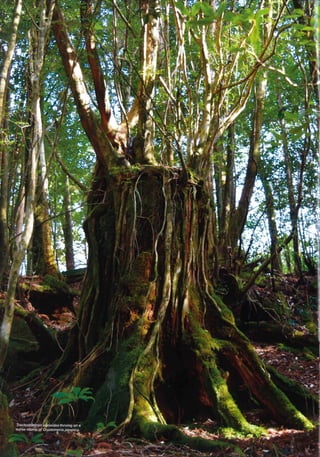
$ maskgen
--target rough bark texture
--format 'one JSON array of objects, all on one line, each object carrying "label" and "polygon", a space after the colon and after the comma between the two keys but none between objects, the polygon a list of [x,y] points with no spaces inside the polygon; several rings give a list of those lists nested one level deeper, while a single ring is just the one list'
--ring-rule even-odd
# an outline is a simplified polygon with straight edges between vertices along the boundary
[{"label": "rough bark texture", "polygon": [[177,169],[147,166],[135,171],[111,172],[107,178],[98,173],[89,200],[90,212],[85,224],[89,247],[88,269],[84,284],[79,315],[79,331],[75,332],[59,368],[72,359],[76,362],[73,374],[73,385],[92,386],[96,391],[96,398],[86,419],[86,426],[91,430],[98,422],[126,425],[148,438],[164,435],[180,440],[176,427],[164,425],[213,418],[223,427],[230,427],[244,433],[259,433],[260,428],[248,423],[236,402],[240,387],[242,400],[249,400],[250,392],[277,421],[297,427],[310,428],[311,424],[272,382],[266,369],[255,353],[249,341],[236,327],[232,313],[214,292],[209,279],[209,257],[212,247],[207,242],[210,216],[210,201],[201,181],[188,179]]}]

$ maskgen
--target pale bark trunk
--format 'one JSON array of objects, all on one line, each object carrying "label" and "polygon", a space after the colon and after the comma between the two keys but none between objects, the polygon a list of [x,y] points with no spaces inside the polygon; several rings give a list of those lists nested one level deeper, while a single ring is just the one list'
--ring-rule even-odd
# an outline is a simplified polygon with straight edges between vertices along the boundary
[{"label": "pale bark trunk", "polygon": [[40,151],[41,142],[43,138],[43,130],[40,103],[40,77],[44,59],[45,46],[48,32],[51,23],[52,9],[54,1],[50,2],[50,7],[47,14],[46,2],[44,0],[40,2],[39,15],[39,25],[34,27],[29,34],[30,52],[30,68],[31,90],[32,96],[30,104],[31,118],[31,124],[30,147],[27,168],[27,179],[25,203],[23,218],[22,232],[17,234],[12,263],[10,270],[7,292],[4,304],[4,313],[1,324],[0,331],[0,372],[3,368],[6,358],[14,313],[16,287],[21,266],[23,261],[33,233],[37,169]]},{"label": "pale bark trunk", "polygon": [[7,269],[8,265],[9,246],[8,215],[8,179],[9,173],[8,166],[8,159],[6,133],[6,124],[8,104],[7,105],[8,89],[8,85],[10,74],[10,69],[15,47],[16,46],[17,34],[21,16],[23,0],[17,0],[15,4],[14,15],[12,25],[12,29],[8,45],[8,49],[6,53],[2,64],[0,76],[0,172],[1,176],[0,197],[0,250],[1,254],[0,259],[0,285],[3,281],[3,276]]},{"label": "pale bark trunk", "polygon": [[259,175],[264,189],[266,204],[266,211],[268,223],[270,238],[270,252],[272,260],[271,261],[271,270],[280,273],[282,270],[282,265],[280,253],[278,251],[279,246],[278,239],[278,231],[276,221],[275,207],[274,204],[273,191],[267,176],[265,169],[265,164],[261,158],[259,165]]},{"label": "pale bark trunk", "polygon": [[8,87],[8,81],[10,73],[10,68],[16,44],[17,34],[21,16],[23,0],[17,0],[15,4],[14,16],[13,18],[12,29],[9,42],[8,43],[8,49],[5,56],[1,69],[0,86],[0,125],[5,117],[6,98],[6,94]]},{"label": "pale bark trunk", "polygon": [[39,153],[39,166],[40,170],[36,193],[36,200],[37,200],[35,212],[35,226],[33,236],[33,252],[35,256],[33,264],[36,268],[37,274],[57,276],[58,274],[58,267],[55,260],[54,251],[52,241],[52,232],[49,212],[47,167],[46,162],[44,142],[42,137],[40,144]]},{"label": "pale bark trunk", "polygon": [[[124,153],[116,148],[107,135],[113,132],[117,134],[118,126],[114,125],[114,120],[110,112],[102,117],[100,125],[92,108],[90,96],[87,90],[83,73],[75,50],[69,37],[63,13],[57,4],[54,10],[52,27],[66,73],[69,79],[72,93],[75,101],[82,126],[96,154],[99,165],[106,169],[110,169],[112,166],[124,164],[125,158]],[[104,90],[105,92],[99,93],[99,96],[104,95],[108,97],[104,87],[97,88],[97,82],[95,78],[95,90]],[[99,102],[99,107],[101,111],[103,106],[107,109],[106,100],[103,103]],[[91,70],[94,74],[95,69]],[[96,78],[101,77],[98,74]],[[96,62],[98,69],[99,64]]]},{"label": "pale bark trunk", "polygon": [[260,153],[261,130],[263,121],[263,115],[264,105],[267,83],[267,77],[265,72],[263,76],[258,82],[255,97],[255,106],[253,123],[253,127],[251,135],[250,147],[245,180],[240,199],[234,216],[230,222],[230,246],[232,251],[234,251],[241,237],[247,217],[253,191],[258,170],[258,165]]},{"label": "pale bark trunk", "polygon": [[140,1],[140,10],[142,23],[141,58],[141,80],[138,91],[136,104],[138,116],[137,133],[134,139],[133,147],[136,161],[140,163],[147,163],[152,164],[156,162],[154,152],[154,131],[155,127],[152,113],[153,107],[154,87],[157,68],[157,59],[159,40],[159,34],[160,14],[161,8],[158,0],[151,0],[147,1]]},{"label": "pale bark trunk", "polygon": [[[219,210],[220,208],[219,221],[218,253],[221,266],[228,267],[228,270],[232,270],[234,266],[234,262],[236,253],[232,253],[231,247],[230,230],[231,222],[235,212],[235,183],[234,172],[235,148],[234,125],[231,125],[228,129],[228,141],[226,149],[226,159],[222,161],[222,165],[218,163],[214,165],[217,170],[219,175],[216,181],[217,194],[219,195]],[[217,154],[222,153],[222,151]]]}]

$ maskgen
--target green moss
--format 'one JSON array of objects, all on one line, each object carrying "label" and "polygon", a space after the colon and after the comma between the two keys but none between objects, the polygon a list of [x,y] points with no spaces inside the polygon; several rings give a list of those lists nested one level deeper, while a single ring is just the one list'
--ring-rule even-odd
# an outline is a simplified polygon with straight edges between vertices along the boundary
[{"label": "green moss", "polygon": [[22,283],[19,285],[22,290],[29,291],[32,289],[32,290],[36,290],[40,292],[51,292],[52,290],[51,286],[50,286],[46,284],[36,284]]},{"label": "green moss", "polygon": [[193,449],[204,452],[223,450],[227,453],[237,452],[239,456],[241,451],[238,447],[230,443],[219,440],[213,440],[197,437],[191,437],[182,432],[177,426],[173,425],[161,424],[158,422],[151,422],[141,417],[135,417],[135,423],[138,427],[142,437],[149,441],[162,440],[181,445],[186,445]]},{"label": "green moss", "polygon": [[0,391],[0,453],[1,457],[14,457],[18,456],[16,445],[13,443],[9,443],[8,439],[11,434],[13,434],[14,430],[13,422],[9,415],[9,411],[7,399],[5,395]]},{"label": "green moss", "polygon": [[260,437],[266,435],[268,433],[266,429],[262,427],[253,425],[250,424],[251,430],[246,429],[245,431],[240,431],[230,427],[223,427],[219,429],[219,432],[224,438],[229,439],[240,439],[252,437]]},{"label": "green moss", "polygon": [[314,353],[311,348],[306,347],[300,348],[296,348],[286,345],[282,343],[279,343],[278,346],[281,349],[294,354],[305,357],[308,360],[315,360],[318,358],[318,354],[314,354]]},{"label": "green moss", "polygon": [[208,356],[211,360],[213,352],[214,352],[220,349],[220,345],[218,344],[218,340],[213,338],[212,337],[208,330],[202,328],[199,326],[193,331],[193,339],[195,343],[195,347],[200,348],[196,352],[200,355],[203,360]]},{"label": "green moss", "polygon": [[138,255],[133,264],[129,272],[121,278],[120,282],[121,286],[126,289],[129,296],[130,301],[137,304],[141,304],[142,307],[145,303],[145,298],[148,292],[150,281],[148,270],[150,266],[152,258],[150,252],[143,252]]},{"label": "green moss", "polygon": [[78,296],[79,292],[69,287],[65,280],[51,275],[46,275],[44,278],[44,282],[43,287],[48,287],[47,291],[48,290],[53,290],[53,291],[65,294],[73,294]]},{"label": "green moss", "polygon": [[304,416],[300,411],[298,411],[285,394],[284,392],[277,388],[275,384],[271,381],[264,387],[263,392],[265,400],[271,404],[277,403],[278,407],[278,420],[287,425],[298,429],[309,430],[313,430],[314,426],[311,421]]},{"label": "green moss", "polygon": [[305,347],[303,349],[303,355],[306,359],[307,360],[311,361],[319,359],[318,358],[318,354],[315,354],[312,350],[311,348]]},{"label": "green moss", "polygon": [[198,359],[203,365],[206,370],[206,379],[207,388],[213,401],[217,411],[225,425],[230,427],[244,434],[249,435],[260,436],[263,431],[261,428],[248,423],[246,419],[241,412],[229,391],[226,380],[222,375],[222,373],[216,362],[216,353],[228,344],[226,341],[213,338],[208,331],[202,328],[194,321],[194,327],[192,331],[192,335],[194,350]]},{"label": "green moss", "polygon": [[268,370],[270,373],[274,382],[288,397],[292,402],[296,406],[303,411],[310,414],[316,414],[318,409],[318,396],[312,393],[306,388],[302,385],[278,372],[274,367],[268,366]]},{"label": "green moss", "polygon": [[95,396],[95,400],[92,405],[89,411],[88,417],[83,427],[88,430],[94,430],[96,426],[99,422],[106,423],[113,421],[119,423],[123,421],[127,414],[130,400],[129,385],[130,376],[132,371],[136,365],[142,350],[142,343],[136,331],[133,335],[122,342],[112,360],[112,362],[107,371],[105,380],[102,384]]},{"label": "green moss", "polygon": [[308,330],[310,334],[315,335],[317,334],[317,330],[318,330],[316,323],[310,321],[305,324],[305,325]]},{"label": "green moss", "polygon": [[216,294],[212,294],[211,296],[212,300],[215,304],[216,308],[219,310],[221,318],[225,321],[233,325],[235,324],[235,319],[233,314],[229,307],[225,304],[221,297],[220,297]]},{"label": "green moss", "polygon": [[15,317],[13,321],[10,338],[9,351],[12,351],[14,353],[22,352],[23,353],[32,352],[36,352],[39,348],[39,344],[35,338],[28,325],[22,317]]}]

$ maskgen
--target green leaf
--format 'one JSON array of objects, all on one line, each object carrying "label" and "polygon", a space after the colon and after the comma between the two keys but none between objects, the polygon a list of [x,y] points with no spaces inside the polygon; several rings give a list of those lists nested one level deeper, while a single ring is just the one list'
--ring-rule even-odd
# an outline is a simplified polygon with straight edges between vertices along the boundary
[{"label": "green leaf", "polygon": [[77,397],[77,398],[85,401],[92,400],[94,400],[94,398],[92,395],[92,389],[87,387],[83,388],[74,388],[73,394],[74,393]]},{"label": "green leaf", "polygon": [[214,11],[211,5],[207,3],[200,3],[201,7],[201,11],[207,16],[211,18],[213,20],[215,15],[214,12]]},{"label": "green leaf", "polygon": [[58,399],[62,397],[65,397],[66,393],[61,391],[58,391],[52,394],[53,399],[54,398],[57,398]]},{"label": "green leaf", "polygon": [[8,442],[11,443],[20,442],[29,443],[29,440],[26,434],[22,433],[21,434],[17,433],[15,434],[11,434],[8,439]]},{"label": "green leaf", "polygon": [[64,391],[59,391],[52,394],[52,397],[58,401],[56,402],[60,405],[70,403],[74,401],[75,401],[74,395],[70,392]]},{"label": "green leaf", "polygon": [[183,15],[188,16],[189,16],[190,12],[189,8],[187,8],[184,4],[184,2],[180,1],[176,1],[176,5],[179,10]]},{"label": "green leaf", "polygon": [[96,22],[94,25],[93,29],[96,31],[100,31],[104,29],[103,24],[100,22]]},{"label": "green leaf", "polygon": [[212,20],[208,18],[197,18],[199,19],[190,20],[188,24],[189,26],[193,26],[194,27],[204,25],[204,26],[208,25],[212,23]]},{"label": "green leaf", "polygon": [[68,449],[67,451],[66,449],[65,455],[66,457],[68,456],[81,457],[83,453],[82,450],[78,449],[76,450]]},{"label": "green leaf", "polygon": [[94,400],[94,398],[92,395],[92,389],[87,387],[83,388],[76,386],[71,389],[71,391],[59,391],[52,394],[52,397],[56,399],[58,404],[62,405],[74,402],[81,400],[85,401]]},{"label": "green leaf", "polygon": [[195,17],[200,12],[202,8],[201,7],[202,4],[198,2],[194,3],[191,9],[191,16]]},{"label": "green leaf", "polygon": [[31,439],[31,443],[38,444],[44,443],[44,440],[42,439],[43,433],[38,433],[34,435]]},{"label": "green leaf", "polygon": [[221,3],[218,8],[216,12],[216,16],[220,18],[222,16],[228,5],[227,2],[221,2]]},{"label": "green leaf", "polygon": [[59,405],[62,405],[71,403],[75,401],[75,399],[71,397],[67,397],[67,398],[60,399],[58,402]]},{"label": "green leaf", "polygon": [[82,393],[91,394],[92,394],[92,388],[86,387],[84,388],[82,388],[81,391]]},{"label": "green leaf", "polygon": [[264,8],[260,9],[256,12],[255,17],[256,15],[256,19],[261,18],[268,15],[270,9],[268,8]]},{"label": "green leaf", "polygon": [[80,387],[73,387],[71,391],[71,392],[75,397],[79,397],[80,394],[82,390]]},{"label": "green leaf", "polygon": [[111,421],[107,423],[106,426],[107,429],[113,429],[117,427],[117,423],[115,421]]}]

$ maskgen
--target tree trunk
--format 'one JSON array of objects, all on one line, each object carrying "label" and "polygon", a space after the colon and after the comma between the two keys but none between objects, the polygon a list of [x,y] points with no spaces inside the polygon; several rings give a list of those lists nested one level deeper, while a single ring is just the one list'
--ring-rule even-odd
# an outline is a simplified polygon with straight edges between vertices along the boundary
[{"label": "tree trunk", "polygon": [[281,94],[279,92],[278,96],[279,116],[279,120],[281,132],[284,159],[288,197],[290,212],[290,220],[293,233],[293,247],[294,269],[294,273],[301,279],[303,278],[302,263],[301,264],[300,246],[297,229],[298,217],[300,206],[300,202],[296,199],[293,173],[292,160],[290,155],[289,144],[287,133],[287,129],[284,114],[286,108],[283,106]]},{"label": "tree trunk", "polygon": [[265,196],[266,206],[266,212],[268,223],[269,232],[270,238],[270,253],[272,258],[271,263],[271,270],[279,273],[282,272],[282,266],[280,253],[278,251],[279,246],[278,235],[278,231],[276,221],[275,207],[274,203],[273,192],[271,185],[269,181],[266,169],[266,164],[261,157],[259,164],[259,174],[263,187]]},{"label": "tree trunk", "polygon": [[69,178],[70,177],[66,176],[66,186],[63,198],[64,214],[63,222],[62,226],[63,230],[65,246],[65,252],[66,270],[73,270],[75,267],[74,255],[73,242],[73,225],[71,213],[72,209],[71,209],[70,186],[69,182]]},{"label": "tree trunk", "polygon": [[237,208],[230,221],[230,240],[232,252],[235,250],[243,232],[250,204],[258,171],[258,165],[260,154],[261,131],[263,123],[263,116],[264,106],[267,84],[267,75],[265,71],[258,81],[255,96],[255,108],[253,116],[253,126],[250,141],[250,147],[247,165],[245,180]]},{"label": "tree trunk", "polygon": [[236,197],[235,180],[234,176],[235,172],[235,132],[234,123],[228,128],[227,135],[226,157],[222,162],[220,156],[224,156],[221,145],[217,155],[218,159],[214,163],[217,198],[219,234],[218,240],[219,263],[230,271],[235,273],[235,266],[238,256],[236,252],[232,252],[231,246],[230,231],[231,222],[235,212],[235,203]]},{"label": "tree trunk", "polygon": [[34,238],[38,233],[38,239],[36,244],[38,248],[38,266],[40,267],[37,271],[38,274],[57,276],[59,275],[58,271],[58,267],[55,260],[52,238],[51,219],[50,221],[49,206],[48,185],[47,166],[45,152],[45,145],[42,137],[40,145],[39,158],[39,169],[40,167],[37,189],[37,205],[35,213],[35,225]]},{"label": "tree trunk", "polygon": [[231,427],[246,433],[256,433],[260,428],[248,423],[237,404],[236,398],[242,388],[242,400],[251,393],[278,422],[300,428],[310,428],[311,424],[272,383],[264,366],[255,353],[249,341],[236,327],[232,313],[215,294],[208,277],[208,248],[210,212],[210,199],[201,181],[185,179],[185,175],[179,169],[147,166],[137,171],[124,171],[105,178],[102,173],[96,175],[89,201],[90,212],[85,223],[85,228],[89,246],[88,266],[82,294],[79,315],[79,331],[75,331],[59,367],[70,365],[70,357],[76,362],[72,381],[73,385],[92,386],[96,391],[96,399],[86,418],[86,426],[92,430],[99,422],[131,425],[131,429],[150,439],[160,433],[167,436],[178,433],[176,428],[165,425],[209,418],[216,420],[222,427]]},{"label": "tree trunk", "polygon": [[26,172],[25,206],[21,213],[22,229],[16,236],[12,262],[9,275],[7,291],[4,303],[4,311],[1,322],[0,331],[0,371],[2,370],[6,358],[14,313],[16,288],[21,266],[31,239],[34,225],[35,199],[36,193],[36,174],[40,151],[39,150],[43,136],[43,130],[40,105],[40,77],[43,64],[47,33],[50,27],[53,4],[53,0],[48,8],[48,17],[47,10],[44,0],[39,7],[39,25],[35,24],[29,33],[30,54],[32,57],[29,61],[31,95],[30,102],[30,143],[28,151],[28,158]]},{"label": "tree trunk", "polygon": [[8,218],[8,184],[9,170],[8,153],[9,141],[7,137],[8,104],[8,91],[10,75],[10,70],[17,38],[18,29],[22,11],[22,0],[16,0],[14,10],[11,33],[8,43],[8,47],[1,65],[0,80],[0,173],[1,177],[0,190],[0,250],[1,254],[0,259],[0,285],[4,285],[3,276],[8,273],[9,241]]}]

